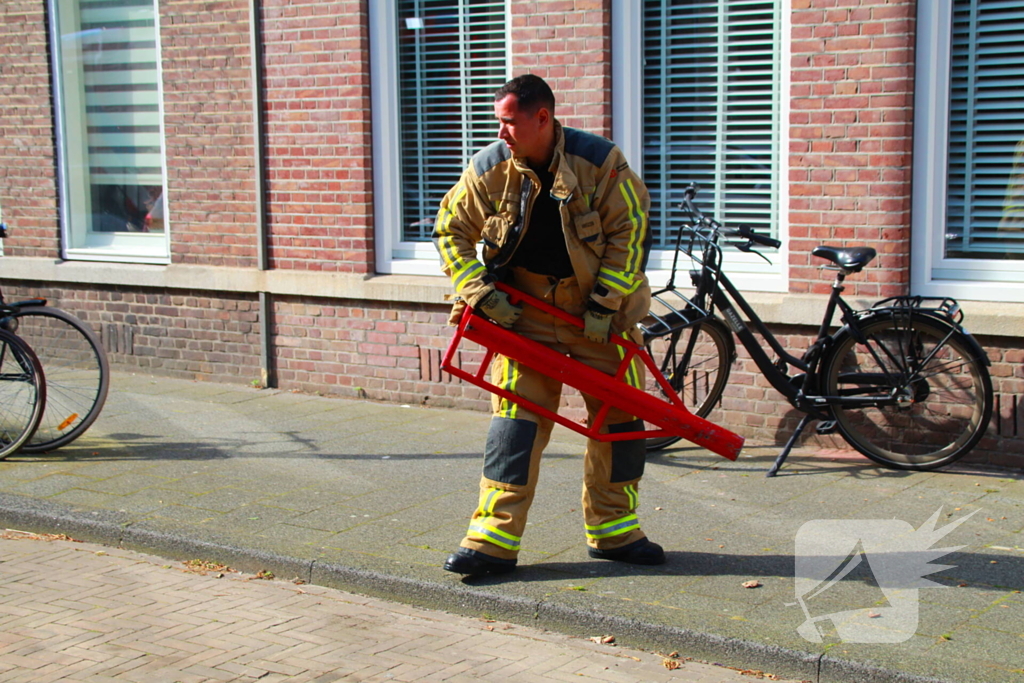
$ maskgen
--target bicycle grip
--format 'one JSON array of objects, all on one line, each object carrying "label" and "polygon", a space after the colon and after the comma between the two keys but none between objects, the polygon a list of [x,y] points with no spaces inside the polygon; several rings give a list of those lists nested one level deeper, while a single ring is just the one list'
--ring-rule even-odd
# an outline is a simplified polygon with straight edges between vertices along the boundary
[{"label": "bicycle grip", "polygon": [[773,248],[780,248],[782,244],[780,240],[756,233],[753,229],[746,225],[739,225],[739,234],[743,237],[761,245]]}]

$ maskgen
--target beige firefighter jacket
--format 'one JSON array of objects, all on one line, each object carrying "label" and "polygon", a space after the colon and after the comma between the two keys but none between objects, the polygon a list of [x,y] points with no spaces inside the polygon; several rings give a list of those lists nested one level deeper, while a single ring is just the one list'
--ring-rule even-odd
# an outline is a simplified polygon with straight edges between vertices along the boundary
[{"label": "beige firefighter jacket", "polygon": [[[651,292],[644,274],[651,242],[648,220],[650,202],[646,186],[630,168],[619,148],[603,137],[564,127],[556,121],[552,196],[559,201],[562,226],[572,266],[584,299],[589,298],[605,307],[619,312],[612,323],[617,332],[630,329],[648,312]],[[466,303],[475,307],[492,289],[528,228],[533,204],[540,190],[540,181],[523,159],[514,158],[506,145],[500,140],[477,152],[457,183],[442,200],[433,237],[441,256],[443,271],[451,277],[459,299],[453,312],[453,321]],[[482,262],[478,259],[477,244],[483,241]]]}]

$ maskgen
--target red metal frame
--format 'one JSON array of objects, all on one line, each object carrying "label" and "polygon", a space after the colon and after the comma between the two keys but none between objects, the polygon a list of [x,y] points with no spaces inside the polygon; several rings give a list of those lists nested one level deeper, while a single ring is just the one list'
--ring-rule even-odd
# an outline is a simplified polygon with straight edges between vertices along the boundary
[{"label": "red metal frame", "polygon": [[[476,314],[467,306],[442,361],[441,368],[449,373],[588,437],[600,441],[615,441],[667,436],[679,436],[733,461],[742,449],[744,438],[689,412],[642,346],[624,338],[613,338],[613,342],[624,348],[623,358],[614,376],[603,373],[537,342],[521,336]],[[510,392],[488,381],[485,376],[495,354],[500,354],[521,363],[603,402],[590,427],[582,425]],[[634,415],[660,429],[604,434],[599,432],[609,410],[613,406]],[[639,357],[662,388],[668,401],[627,384],[622,380],[634,357]],[[580,328],[584,327],[583,320],[504,284],[497,284],[498,289],[508,293],[511,303],[531,305]],[[472,373],[451,364],[462,338],[472,341],[487,349],[478,369]]]}]

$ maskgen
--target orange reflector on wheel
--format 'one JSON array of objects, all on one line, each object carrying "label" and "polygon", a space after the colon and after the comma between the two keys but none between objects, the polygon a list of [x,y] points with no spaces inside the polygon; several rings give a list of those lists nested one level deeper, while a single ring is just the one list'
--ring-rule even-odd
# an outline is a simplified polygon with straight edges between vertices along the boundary
[{"label": "orange reflector on wheel", "polygon": [[58,431],[62,431],[78,419],[79,415],[78,413],[74,413],[69,416],[57,426]]}]

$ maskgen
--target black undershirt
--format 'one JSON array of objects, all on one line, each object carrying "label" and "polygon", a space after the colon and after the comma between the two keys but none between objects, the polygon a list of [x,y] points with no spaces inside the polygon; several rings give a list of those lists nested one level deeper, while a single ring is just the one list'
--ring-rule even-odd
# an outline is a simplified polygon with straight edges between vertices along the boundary
[{"label": "black undershirt", "polygon": [[509,264],[514,267],[522,267],[532,272],[556,277],[560,279],[574,275],[562,228],[558,202],[551,195],[554,179],[554,174],[547,170],[539,171],[534,169],[541,183],[541,189],[533,205],[527,229]]}]

